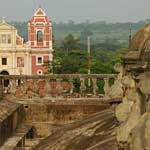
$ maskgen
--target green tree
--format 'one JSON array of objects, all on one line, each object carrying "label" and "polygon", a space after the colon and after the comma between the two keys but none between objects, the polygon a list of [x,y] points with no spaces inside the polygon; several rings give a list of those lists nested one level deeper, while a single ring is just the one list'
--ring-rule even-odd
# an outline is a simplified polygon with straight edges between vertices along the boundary
[{"label": "green tree", "polygon": [[86,65],[87,67],[87,58],[85,52],[80,50],[73,50],[69,51],[69,53],[59,50],[56,51],[58,52],[55,52],[53,67],[53,72],[55,73],[62,74],[73,73],[77,73],[81,72],[87,68]]},{"label": "green tree", "polygon": [[70,34],[66,36],[62,43],[61,49],[62,48],[64,50],[70,51],[71,50],[76,50],[80,48],[80,42],[79,38],[74,37],[72,34]]}]

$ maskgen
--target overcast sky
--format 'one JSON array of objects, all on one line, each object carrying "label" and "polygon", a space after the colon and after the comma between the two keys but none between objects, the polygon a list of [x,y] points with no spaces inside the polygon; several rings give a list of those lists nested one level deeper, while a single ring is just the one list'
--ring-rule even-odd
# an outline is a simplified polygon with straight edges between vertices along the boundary
[{"label": "overcast sky", "polygon": [[28,21],[30,17],[34,14],[34,12],[40,4],[43,7],[47,14],[52,20],[54,22],[56,22],[72,20],[76,21],[81,22],[88,20],[92,22],[95,21],[100,21],[105,20],[111,22],[117,22],[134,21],[143,20],[149,18],[150,18],[150,0],[0,0],[0,16],[1,18],[5,17],[7,21],[8,20],[11,20],[16,21],[14,20],[23,21]]}]

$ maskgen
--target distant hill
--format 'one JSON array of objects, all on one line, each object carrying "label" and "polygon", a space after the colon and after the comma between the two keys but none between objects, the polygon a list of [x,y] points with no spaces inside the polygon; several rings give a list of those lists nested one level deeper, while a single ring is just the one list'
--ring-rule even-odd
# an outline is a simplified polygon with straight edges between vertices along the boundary
[{"label": "distant hill", "polygon": [[[97,22],[91,23],[87,21],[87,22],[80,23],[76,23],[72,21],[67,22],[69,23],[62,23],[64,22],[57,23],[53,23],[53,32],[55,40],[55,41],[58,45],[64,38],[66,36],[69,34],[73,34],[75,36],[80,38],[83,43],[86,43],[85,38],[89,33],[91,36],[92,41],[93,45],[94,43],[98,44],[99,43],[104,43],[102,42],[107,41],[113,42],[115,41],[127,46],[129,34],[129,23],[107,23],[104,21]],[[27,39],[27,22],[11,22],[11,24],[14,24],[17,29],[18,29],[19,33],[23,38],[24,36],[25,42]],[[133,34],[140,28],[146,24],[150,22],[150,20],[146,20],[144,21],[140,21],[135,23],[131,23],[132,25],[132,34]]]},{"label": "distant hill", "polygon": [[[113,66],[117,63],[121,62],[121,57],[128,49],[129,36],[129,32],[130,23],[114,23],[98,22],[92,23],[88,22],[78,23],[74,23],[72,20],[67,23],[53,23],[53,24],[54,48],[55,49],[54,53],[53,72],[56,73],[87,73],[87,36],[91,35],[91,73],[114,73]],[[17,29],[20,35],[27,41],[27,22],[12,22]],[[132,25],[132,37],[138,29],[150,22],[150,19],[145,21],[140,21],[135,23],[131,23]],[[103,86],[103,83],[100,83],[100,86]],[[75,38],[81,38],[79,40]],[[76,44],[75,41],[79,41]]]}]

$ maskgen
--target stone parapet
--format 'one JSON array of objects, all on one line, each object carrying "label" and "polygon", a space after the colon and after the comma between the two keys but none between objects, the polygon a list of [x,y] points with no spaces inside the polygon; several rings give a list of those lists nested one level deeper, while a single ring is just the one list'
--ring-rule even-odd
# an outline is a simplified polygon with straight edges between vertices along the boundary
[{"label": "stone parapet", "polygon": [[[6,99],[13,100],[36,99],[51,99],[56,98],[54,99],[63,98],[79,98],[83,97],[92,98],[109,97],[110,82],[113,82],[117,76],[116,74],[93,74],[89,75],[85,74],[53,74],[51,75],[44,75],[40,76],[36,75],[29,76],[23,75],[18,75],[0,76],[1,83],[1,93],[4,95],[2,96]],[[9,84],[6,88],[4,84],[6,80],[9,80]],[[91,86],[89,87],[87,83],[90,81],[91,82]]]}]

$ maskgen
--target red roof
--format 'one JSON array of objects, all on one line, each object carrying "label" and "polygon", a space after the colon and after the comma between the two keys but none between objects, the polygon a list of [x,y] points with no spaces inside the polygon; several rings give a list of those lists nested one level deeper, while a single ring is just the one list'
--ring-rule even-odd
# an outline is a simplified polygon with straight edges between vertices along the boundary
[{"label": "red roof", "polygon": [[45,12],[44,11],[40,6],[35,13],[34,15],[29,22],[30,23],[37,23],[38,22],[49,23],[49,21],[48,17],[47,17]]}]

